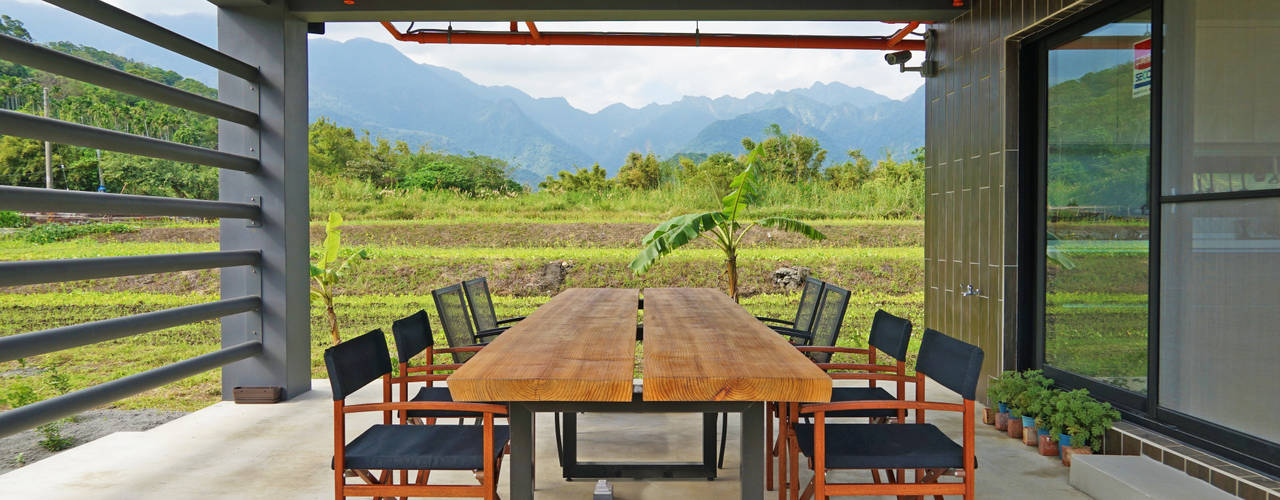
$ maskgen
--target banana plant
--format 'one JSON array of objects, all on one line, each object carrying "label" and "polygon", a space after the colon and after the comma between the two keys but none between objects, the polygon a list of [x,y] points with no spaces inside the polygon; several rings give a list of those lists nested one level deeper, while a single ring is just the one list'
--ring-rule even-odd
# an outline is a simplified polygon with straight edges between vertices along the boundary
[{"label": "banana plant", "polygon": [[767,227],[800,234],[812,240],[824,240],[826,236],[806,223],[786,217],[767,217],[750,221],[744,220],[744,214],[748,207],[760,201],[761,191],[757,175],[763,147],[758,146],[747,155],[745,169],[734,178],[730,185],[730,192],[721,199],[722,210],[681,215],[660,224],[642,239],[642,249],[628,266],[637,274],[643,274],[662,257],[668,255],[699,238],[706,238],[724,253],[730,298],[738,300],[738,281],[737,258],[744,236],[756,226]]},{"label": "banana plant", "polygon": [[313,300],[321,300],[326,308],[326,316],[330,324],[331,340],[334,346],[341,342],[337,317],[334,305],[335,288],[354,259],[368,260],[367,251],[363,249],[342,255],[341,246],[341,226],[343,222],[341,215],[336,212],[331,212],[326,223],[326,235],[318,261],[310,264],[311,290],[310,295]]}]

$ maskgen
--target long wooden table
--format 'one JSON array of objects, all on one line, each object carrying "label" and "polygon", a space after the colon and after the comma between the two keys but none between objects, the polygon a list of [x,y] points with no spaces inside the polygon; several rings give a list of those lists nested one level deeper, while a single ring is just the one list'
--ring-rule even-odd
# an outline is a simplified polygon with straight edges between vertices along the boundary
[{"label": "long wooden table", "polygon": [[510,403],[511,447],[511,499],[533,499],[533,436],[535,412],[625,411],[632,412],[736,412],[742,414],[741,464],[742,498],[755,500],[763,498],[765,401],[817,402],[830,401],[831,379],[798,351],[721,292],[714,289],[644,289],[642,392],[637,398],[632,386],[640,299],[637,290],[605,289],[571,289],[564,291],[496,339],[447,379],[453,398],[460,401],[501,401]]}]

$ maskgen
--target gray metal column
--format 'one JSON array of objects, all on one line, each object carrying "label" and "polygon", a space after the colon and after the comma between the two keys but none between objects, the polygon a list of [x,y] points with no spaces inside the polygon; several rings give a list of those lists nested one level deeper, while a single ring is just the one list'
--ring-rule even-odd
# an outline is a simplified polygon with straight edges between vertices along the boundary
[{"label": "gray metal column", "polygon": [[222,171],[220,177],[220,198],[225,201],[260,203],[263,212],[260,225],[240,220],[224,220],[220,232],[221,250],[261,249],[261,266],[223,270],[221,277],[223,298],[261,294],[262,311],[225,318],[222,325],[222,342],[225,347],[261,337],[264,352],[260,355],[223,368],[223,399],[229,399],[234,386],[282,386],[288,399],[310,390],[309,230],[309,201],[307,169],[308,72],[306,23],[290,15],[283,1],[269,5],[218,8],[219,50],[259,68],[261,75],[258,83],[249,82],[224,72],[219,75],[219,100],[247,110],[258,111],[261,117],[258,130],[223,120],[219,122],[219,149],[226,152],[260,158],[261,170],[251,173]]},{"label": "gray metal column", "polygon": [[742,411],[740,476],[741,484],[741,499],[746,500],[762,500],[764,494],[765,454],[765,403],[752,403]]},{"label": "gray metal column", "polygon": [[534,436],[536,428],[535,415],[528,406],[520,403],[511,403],[509,407],[510,443],[509,480],[510,490],[509,498],[513,500],[533,500],[535,469],[534,458],[536,454]]}]

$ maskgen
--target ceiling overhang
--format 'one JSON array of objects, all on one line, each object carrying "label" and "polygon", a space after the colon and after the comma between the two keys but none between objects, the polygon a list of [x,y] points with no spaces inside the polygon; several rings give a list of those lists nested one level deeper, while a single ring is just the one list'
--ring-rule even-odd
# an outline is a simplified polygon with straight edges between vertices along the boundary
[{"label": "ceiling overhang", "polygon": [[[284,0],[294,15],[308,22],[377,21],[492,21],[507,22],[514,19],[525,21],[662,21],[685,20],[724,21],[948,21],[967,11],[970,1],[944,0],[713,0],[547,0],[543,1],[515,0]],[[215,4],[231,6],[247,0],[210,0]]]}]

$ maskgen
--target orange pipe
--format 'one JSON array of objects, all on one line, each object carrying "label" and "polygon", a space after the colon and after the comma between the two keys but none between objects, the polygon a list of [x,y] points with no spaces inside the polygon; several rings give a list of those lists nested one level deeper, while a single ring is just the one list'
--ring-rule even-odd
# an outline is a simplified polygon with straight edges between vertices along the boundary
[{"label": "orange pipe", "polygon": [[565,45],[599,46],[731,47],[752,48],[832,49],[857,50],[925,50],[924,40],[902,40],[892,46],[889,38],[873,37],[801,35],[696,34],[660,33],[539,33],[536,37],[530,33],[518,33],[483,31],[425,31],[410,33],[401,33],[389,22],[381,23],[394,38],[400,41],[443,44]]},{"label": "orange pipe", "polygon": [[911,22],[905,26],[889,38],[888,43],[888,47],[894,47],[900,43],[921,24],[918,22]]}]

